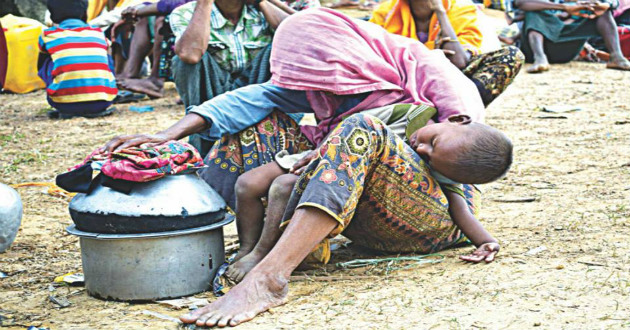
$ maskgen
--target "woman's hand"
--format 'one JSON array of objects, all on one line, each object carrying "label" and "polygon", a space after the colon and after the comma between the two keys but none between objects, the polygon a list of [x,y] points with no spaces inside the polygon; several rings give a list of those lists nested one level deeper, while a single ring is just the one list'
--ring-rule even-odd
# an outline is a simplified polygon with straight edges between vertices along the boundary
[{"label": "woman's hand", "polygon": [[460,256],[460,259],[466,261],[476,263],[483,261],[487,263],[494,261],[496,255],[500,249],[500,245],[496,242],[491,242],[489,243],[485,243],[479,246],[472,254]]},{"label": "woman's hand", "polygon": [[313,159],[317,158],[318,154],[317,150],[313,150],[307,154],[301,159],[295,163],[289,172],[297,175],[301,175],[305,168]]},{"label": "woman's hand", "polygon": [[170,140],[166,135],[158,133],[153,135],[149,134],[123,135],[117,136],[112,139],[104,146],[100,148],[101,154],[110,154],[121,150],[127,148],[134,147],[149,143],[152,144],[158,144],[166,142]]}]

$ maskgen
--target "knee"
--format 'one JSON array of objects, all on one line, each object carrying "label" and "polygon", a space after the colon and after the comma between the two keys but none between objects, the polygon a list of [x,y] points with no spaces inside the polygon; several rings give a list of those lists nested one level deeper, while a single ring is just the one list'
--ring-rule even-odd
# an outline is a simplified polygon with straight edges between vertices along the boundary
[{"label": "knee", "polygon": [[270,188],[269,193],[269,199],[288,199],[293,191],[294,186],[298,179],[298,176],[291,174],[286,174],[280,176],[274,180]]},{"label": "knee", "polygon": [[538,39],[542,40],[543,39],[543,35],[539,32],[535,30],[531,30],[529,31],[528,32],[528,37],[530,40],[533,39]]},{"label": "knee", "polygon": [[239,176],[235,184],[234,190],[237,197],[238,198],[248,197],[253,198],[260,198],[264,197],[265,193],[264,189],[261,189],[260,184],[257,179],[256,176],[252,175],[248,172],[247,172]]}]

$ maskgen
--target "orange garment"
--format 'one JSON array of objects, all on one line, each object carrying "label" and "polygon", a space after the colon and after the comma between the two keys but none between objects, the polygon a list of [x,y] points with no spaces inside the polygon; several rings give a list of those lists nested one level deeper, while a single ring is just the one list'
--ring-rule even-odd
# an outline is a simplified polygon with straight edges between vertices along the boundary
[{"label": "orange garment", "polygon": [[[471,0],[443,0],[443,4],[450,22],[454,30],[461,45],[475,55],[479,53],[483,37],[478,25],[478,16],[477,9]],[[373,13],[370,22],[374,23],[383,27],[389,32],[418,40],[415,23],[408,0],[390,0],[383,3],[376,8]],[[434,13],[430,20],[428,41],[424,44],[430,49],[434,49],[436,41],[440,34],[440,27],[437,17]]]},{"label": "orange garment", "polygon": [[89,0],[88,3],[88,7],[87,12],[88,18],[87,20],[88,22],[93,19],[100,15],[103,10],[106,6],[107,4],[107,0]]}]

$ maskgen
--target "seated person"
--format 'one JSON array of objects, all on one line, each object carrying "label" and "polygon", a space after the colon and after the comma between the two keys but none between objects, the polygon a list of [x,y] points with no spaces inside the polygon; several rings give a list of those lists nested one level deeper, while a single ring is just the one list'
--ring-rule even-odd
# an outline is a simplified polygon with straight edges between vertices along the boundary
[{"label": "seated person", "polygon": [[[522,31],[522,39],[521,46],[528,62],[534,62],[527,71],[531,73],[539,73],[549,70],[549,63],[565,63],[574,59],[583,48],[586,41],[591,37],[599,36],[603,38],[610,55],[606,68],[622,70],[630,70],[630,63],[622,54],[617,31],[617,26],[612,16],[610,3],[593,1],[573,3],[554,3],[542,0],[517,0],[516,5],[525,12],[525,19]],[[555,10],[560,11],[559,13],[552,12]]]},{"label": "seated person", "polygon": [[[433,162],[448,158],[438,154],[457,155],[456,149],[465,129],[422,131],[428,135],[410,137],[410,146],[378,120],[358,112],[398,103],[435,107],[438,114],[431,119],[443,123],[453,114],[462,122],[483,120],[484,107],[476,87],[440,52],[430,51],[417,41],[389,33],[375,25],[349,18],[335,11],[320,9],[296,14],[279,27],[271,58],[272,79],[268,84],[251,85],[221,95],[193,108],[178,123],[155,135],[133,135],[113,138],[102,150],[108,152],[145,143],[177,139],[200,132],[215,136],[237,132],[277,110],[288,112],[314,112],[319,121],[311,140],[318,148],[318,156],[307,165],[294,188],[283,219],[291,219],[275,246],[233,289],[214,303],[182,317],[183,322],[212,326],[237,325],[286,300],[288,277],[298,264],[323,240],[341,233],[361,245],[392,253],[435,252],[462,242],[465,237],[449,215],[449,208],[474,207],[464,188],[466,199],[454,198],[452,207],[428,168]],[[470,261],[491,261],[498,248],[494,237],[483,235]],[[444,176],[459,181],[468,181],[466,174],[448,170],[455,167],[433,164],[445,171]],[[465,167],[493,167],[494,162],[485,158]],[[211,186],[222,179],[218,174],[207,178]],[[495,172],[491,178],[476,177],[473,182],[486,182],[499,175]],[[277,127],[269,126],[266,131],[270,137],[277,133]],[[205,164],[213,164],[215,158],[209,155]],[[229,202],[233,197],[219,192]]]},{"label": "seated person", "polygon": [[39,75],[46,84],[47,88],[47,99],[49,103],[55,110],[49,113],[51,117],[69,118],[74,116],[95,117],[109,114],[114,110],[110,107],[117,92],[113,70],[113,64],[111,58],[108,54],[108,42],[100,28],[92,28],[85,22],[87,15],[87,0],[48,0],[47,5],[52,20],[57,26],[45,29],[39,39],[40,58],[39,63]]},{"label": "seated person", "polygon": [[[269,63],[270,46],[274,30],[281,21],[297,9],[303,9],[319,4],[314,2],[291,1],[291,10],[285,6],[280,6],[278,1],[272,0],[255,1],[258,5],[253,5],[244,0],[199,0],[180,6],[172,12],[169,19],[172,31],[176,38],[175,53],[172,64],[173,78],[179,94],[185,106],[198,105],[220,94],[249,84],[266,82],[270,78]],[[190,141],[205,156],[212,143],[197,136],[193,136]]]},{"label": "seated person", "polygon": [[[145,94],[152,98],[161,98],[163,95],[163,87],[165,78],[159,75],[162,52],[162,44],[164,37],[160,31],[162,29],[166,16],[170,14],[174,9],[193,0],[161,0],[156,3],[146,4],[128,7],[122,11],[122,19],[135,26],[130,46],[129,57],[125,63],[123,71],[117,77],[117,83],[120,88],[131,91]],[[140,69],[145,58],[150,52],[152,57],[150,74],[148,79],[140,79],[139,75]]]},{"label": "seated person", "polygon": [[[175,50],[177,57],[173,60],[175,84],[186,106],[197,105],[219,94],[252,83],[261,83],[269,80],[268,58],[273,31],[284,18],[294,11],[288,12],[287,6],[279,7],[277,1],[259,1],[257,6],[249,4],[245,1],[209,0],[198,0],[180,6],[171,13],[170,22],[172,30],[176,38]],[[313,5],[312,1],[304,4],[300,1],[294,1],[293,4],[300,9]],[[200,91],[200,83],[204,85],[204,89]]]},{"label": "seated person", "polygon": [[389,0],[378,6],[372,14],[370,21],[383,27],[390,32],[419,40],[431,49],[442,49],[453,64],[464,72],[475,84],[486,106],[502,93],[513,80],[519,71],[523,61],[523,56],[517,47],[509,46],[498,50],[488,51],[485,47],[485,43],[489,43],[488,38],[496,38],[496,35],[483,35],[480,16],[477,6],[470,0]]}]

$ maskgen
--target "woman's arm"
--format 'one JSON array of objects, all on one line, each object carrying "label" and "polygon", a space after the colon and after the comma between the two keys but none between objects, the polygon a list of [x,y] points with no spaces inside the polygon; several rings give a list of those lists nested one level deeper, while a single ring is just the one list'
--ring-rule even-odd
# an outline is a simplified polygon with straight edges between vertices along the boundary
[{"label": "woman's arm", "polygon": [[444,42],[440,48],[444,50],[449,59],[457,68],[462,69],[466,67],[470,58],[470,53],[464,49],[464,47],[459,43],[456,32],[448,18],[448,16],[441,0],[431,0],[431,7],[437,18],[440,26],[442,35],[441,37]]},{"label": "woman's arm", "polygon": [[499,246],[498,242],[483,226],[471,212],[462,196],[454,192],[445,189],[444,191],[449,203],[449,212],[453,221],[471,241],[478,249],[471,255],[461,257],[463,260],[477,262],[484,260],[487,262],[491,262],[496,254],[499,250]]},{"label": "woman's arm", "polygon": [[137,146],[147,143],[160,143],[172,140],[177,140],[195,133],[199,133],[208,128],[212,124],[203,117],[193,113],[189,113],[173,125],[165,130],[161,131],[156,134],[142,134],[117,136],[108,142],[105,146],[101,148],[101,153],[108,153],[110,154],[126,148]]},{"label": "woman's arm", "polygon": [[207,49],[210,36],[210,23],[212,7],[214,0],[198,0],[190,22],[183,34],[176,42],[175,47],[175,52],[184,63],[191,64],[195,64],[200,61]]},{"label": "woman's arm", "polygon": [[261,121],[275,110],[283,110],[288,113],[313,112],[307,100],[304,92],[278,88],[268,83],[245,86],[233,91],[216,96],[200,105],[189,108],[186,116],[167,129],[156,134],[147,134],[120,136],[114,138],[103,147],[102,151],[110,152],[147,143],[157,143],[172,140],[177,140],[195,133],[205,132],[206,136],[213,140],[218,140],[224,135],[237,133]]}]

